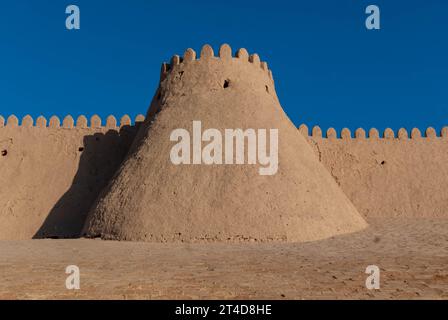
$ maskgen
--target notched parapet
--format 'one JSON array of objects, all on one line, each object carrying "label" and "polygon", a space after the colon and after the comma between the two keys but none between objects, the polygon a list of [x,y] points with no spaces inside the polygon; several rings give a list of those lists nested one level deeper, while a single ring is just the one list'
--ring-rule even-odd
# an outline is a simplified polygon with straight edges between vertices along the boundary
[{"label": "notched parapet", "polygon": [[398,132],[398,139],[403,140],[407,140],[409,137],[407,130],[404,128],[400,128]]},{"label": "notched parapet", "polygon": [[36,127],[41,128],[46,128],[47,126],[47,119],[43,116],[42,115],[40,116],[36,119]]},{"label": "notched parapet", "polygon": [[29,115],[25,115],[27,116],[24,116],[22,120],[22,125],[20,126],[25,127],[33,127],[34,123],[34,122],[33,118]]},{"label": "notched parapet", "polygon": [[425,137],[430,139],[434,139],[437,138],[437,134],[434,128],[430,127],[428,127],[425,132]]},{"label": "notched parapet", "polygon": [[393,139],[395,138],[395,134],[393,130],[390,128],[386,128],[383,133],[383,138],[386,139]]},{"label": "notched parapet", "polygon": [[347,128],[343,128],[341,132],[341,139],[348,140],[352,139],[351,138],[351,131]]},{"label": "notched parapet", "polygon": [[360,139],[365,139],[366,137],[366,131],[364,129],[360,128],[358,128],[357,130],[356,128],[355,134],[355,138]]},{"label": "notched parapet", "polygon": [[184,54],[184,58],[183,62],[186,63],[196,60],[196,52],[192,49],[190,48],[186,50]]},{"label": "notched parapet", "polygon": [[49,127],[52,128],[60,128],[60,119],[56,116],[52,116],[50,119],[49,123]]},{"label": "notched parapet", "polygon": [[232,51],[231,47],[227,44],[223,44],[220,48],[219,53],[219,57],[223,60],[227,61],[232,59]]},{"label": "notched parapet", "polygon": [[72,116],[71,115],[67,115],[64,119],[63,121],[63,125],[62,126],[67,129],[74,128],[74,120]]},{"label": "notched parapet", "polygon": [[106,128],[111,129],[116,129],[117,127],[117,120],[114,115],[109,115],[106,120]]},{"label": "notched parapet", "polygon": [[[305,137],[324,138],[333,140],[337,139],[348,140],[352,139],[357,140],[362,140],[367,138],[371,140],[397,140],[420,139],[422,138],[422,134],[418,128],[413,128],[409,134],[406,128],[401,128],[396,132],[390,128],[385,129],[380,137],[379,131],[375,128],[370,129],[367,136],[365,130],[361,128],[356,129],[353,138],[350,129],[346,128],[342,129],[339,136],[335,129],[330,127],[326,132],[325,138],[323,137],[321,128],[318,126],[313,127],[311,135],[309,134],[307,125],[303,124],[298,127],[298,129]],[[447,138],[448,136],[448,127],[441,128],[440,136],[437,135],[437,131],[432,127],[428,127],[425,131],[424,136],[427,139],[432,140],[430,139]]]},{"label": "notched parapet", "polygon": [[[70,129],[74,128],[83,129],[97,129],[106,128],[112,130],[117,130],[122,127],[127,126],[133,126],[132,121],[129,115],[122,116],[118,125],[116,117],[112,115],[108,116],[103,127],[101,118],[97,115],[92,116],[90,120],[90,126],[87,118],[83,115],[78,116],[76,123],[71,115],[67,115],[64,119],[61,127],[61,121],[57,116],[53,116],[48,120],[42,115],[37,118],[35,122],[30,115],[24,116],[20,124],[16,115],[10,115],[5,122],[5,117],[0,116],[0,127],[18,127],[55,128],[59,128]],[[319,126],[314,126],[311,131],[311,136],[307,125],[303,124],[297,128],[304,137],[320,138],[350,140],[361,140],[366,139],[366,131],[362,128],[356,129],[353,138],[350,129],[346,128],[342,129],[339,137],[337,131],[333,128],[329,128],[326,132],[325,137],[323,137],[322,130]],[[368,133],[368,138],[372,140],[384,139],[397,140],[419,139],[423,138],[421,132],[418,128],[413,128],[410,133],[404,128],[400,128],[395,135],[394,129],[386,128],[383,133],[381,139],[379,132],[376,128],[371,128]],[[426,139],[438,139],[437,131],[432,127],[428,127],[423,134]],[[146,117],[142,114],[138,114],[134,120],[134,125],[144,122]],[[448,127],[443,127],[440,131],[440,138],[448,138]],[[223,55],[229,54],[222,52],[231,49],[226,48],[219,53]],[[189,49],[190,57],[194,57],[193,51]],[[244,49],[239,53],[244,56]]]},{"label": "notched parapet", "polygon": [[120,120],[120,127],[129,126],[131,125],[131,117],[130,119],[129,115],[124,115]]},{"label": "notched parapet", "polygon": [[[90,120],[90,127],[87,117],[83,115],[78,116],[76,122],[72,116],[70,115],[65,116],[61,124],[60,118],[55,115],[48,120],[42,115],[37,118],[35,122],[31,116],[27,114],[20,123],[19,120],[15,115],[10,115],[5,122],[4,116],[0,116],[0,127],[18,127],[33,128],[31,127],[40,128],[51,128],[74,129],[72,128],[81,129],[99,129],[106,128],[112,130],[119,130],[117,119],[112,115],[108,116],[104,126],[103,126],[101,118],[97,115],[92,116]],[[132,125],[132,120],[127,114],[120,118],[120,127]],[[135,124],[137,124],[145,121],[145,115],[140,114],[135,117]]]},{"label": "notched parapet", "polygon": [[312,137],[315,138],[322,138],[322,131],[320,127],[318,126],[314,126],[312,130]]},{"label": "notched parapet", "polygon": [[200,55],[200,59],[206,59],[204,60],[211,59],[213,56],[214,58],[214,51],[212,47],[209,45],[207,44],[202,47]]},{"label": "notched parapet", "polygon": [[420,139],[421,137],[421,133],[419,129],[417,128],[413,128],[411,131],[411,139]]},{"label": "notched parapet", "polygon": [[82,115],[80,115],[80,117],[79,115],[77,119],[76,126],[78,128],[88,128],[88,120],[86,116]]},{"label": "notched parapet", "polygon": [[137,115],[135,119],[135,123],[141,123],[145,121],[145,116],[141,114]]},{"label": "notched parapet", "polygon": [[90,127],[93,128],[101,128],[102,126],[102,122],[101,118],[97,115],[93,115],[90,120]]},{"label": "notched parapet", "polygon": [[309,131],[308,126],[307,126],[304,124],[303,124],[298,127],[300,128],[298,128],[302,135],[304,135],[306,137],[310,136],[309,135]]},{"label": "notched parapet", "polygon": [[227,44],[221,45],[218,56],[215,56],[215,53],[213,49],[210,45],[206,44],[201,48],[199,60],[197,59],[195,51],[190,48],[185,51],[183,57],[176,55],[173,56],[169,64],[165,63],[162,63],[160,80],[163,81],[174,67],[183,64],[187,64],[196,61],[205,61],[216,60],[218,59],[226,63],[230,63],[234,60],[237,60],[249,63],[263,70],[272,81],[273,79],[272,72],[268,67],[267,63],[261,61],[259,55],[255,53],[250,55],[245,48],[240,48],[233,57],[231,47]]},{"label": "notched parapet", "polygon": [[10,115],[7,120],[6,126],[11,127],[17,127],[19,126],[19,122],[18,118],[14,115]]},{"label": "notched parapet", "polygon": [[441,137],[444,138],[448,138],[448,127],[443,127],[441,130]]},{"label": "notched parapet", "polygon": [[374,140],[379,139],[379,132],[376,128],[372,128],[369,130],[369,134],[368,138]]},{"label": "notched parapet", "polygon": [[335,129],[333,128],[329,128],[326,133],[326,137],[329,139],[337,139],[337,133]]}]

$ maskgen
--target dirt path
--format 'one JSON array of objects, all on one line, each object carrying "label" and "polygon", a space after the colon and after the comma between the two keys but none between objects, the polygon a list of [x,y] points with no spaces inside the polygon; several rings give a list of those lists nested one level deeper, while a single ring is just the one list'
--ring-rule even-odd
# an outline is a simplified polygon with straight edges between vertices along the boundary
[{"label": "dirt path", "polygon": [[[0,299],[90,298],[97,299],[213,299],[320,299],[329,298],[344,299],[355,298],[368,299],[375,298],[448,299],[448,220],[423,220],[391,220],[371,227],[363,232],[305,244],[162,244],[111,242],[96,240],[54,240],[0,241]],[[73,264],[79,266],[81,271],[81,290],[75,292],[65,289],[65,267]],[[381,270],[381,290],[367,290],[365,286],[365,268],[369,265],[378,265]]]}]

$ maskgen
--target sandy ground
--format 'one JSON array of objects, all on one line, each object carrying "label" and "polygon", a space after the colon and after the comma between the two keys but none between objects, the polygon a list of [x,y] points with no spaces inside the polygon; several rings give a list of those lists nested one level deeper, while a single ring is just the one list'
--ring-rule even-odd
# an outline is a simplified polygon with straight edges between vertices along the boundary
[{"label": "sandy ground", "polygon": [[[50,240],[0,241],[0,298],[5,299],[86,299],[301,299],[390,299],[448,299],[448,219],[396,219],[375,224],[364,231],[316,242],[297,244],[217,244],[163,244],[115,242],[96,240]],[[65,267],[73,263],[81,268],[81,291],[70,291],[65,288]],[[381,290],[369,290],[365,289],[365,267],[373,264],[381,268]]]}]

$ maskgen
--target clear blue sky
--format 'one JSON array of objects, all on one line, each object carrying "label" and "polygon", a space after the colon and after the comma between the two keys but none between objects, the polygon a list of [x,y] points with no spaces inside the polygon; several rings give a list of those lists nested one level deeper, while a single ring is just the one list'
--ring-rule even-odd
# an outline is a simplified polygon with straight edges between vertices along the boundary
[{"label": "clear blue sky", "polygon": [[[120,116],[127,113],[133,116],[145,112],[157,86],[161,61],[169,61],[173,54],[182,54],[189,46],[199,52],[203,44],[210,43],[217,51],[221,43],[229,43],[234,50],[244,46],[250,53],[257,52],[273,71],[280,102],[295,124],[320,125],[324,130],[331,126],[337,128],[405,128],[434,126],[438,131],[448,123],[448,1],[440,0],[394,0],[236,1],[75,0],[1,0],[0,7],[0,114],[6,117],[10,114],[39,116],[92,115],[96,113],[105,118],[109,114]],[[65,30],[65,7],[70,4],[79,5],[81,12],[81,31]],[[371,32],[365,28],[365,8],[371,3],[381,8],[381,30]]]}]

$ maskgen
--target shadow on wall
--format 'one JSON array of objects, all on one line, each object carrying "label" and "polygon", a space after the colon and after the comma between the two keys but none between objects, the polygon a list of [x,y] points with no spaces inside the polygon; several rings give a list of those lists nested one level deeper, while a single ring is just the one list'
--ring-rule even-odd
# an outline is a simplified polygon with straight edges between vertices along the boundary
[{"label": "shadow on wall", "polygon": [[59,238],[79,238],[86,218],[89,211],[103,189],[114,175],[125,158],[137,132],[138,127],[124,126],[119,131],[111,130],[104,134],[100,133],[85,136],[83,140],[83,147],[78,148],[81,155],[77,172],[70,188],[58,201],[52,209],[43,224],[32,239]]}]

